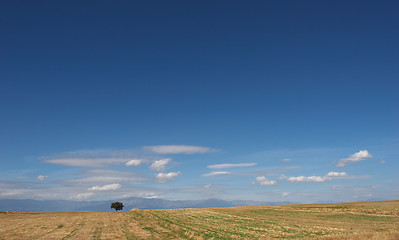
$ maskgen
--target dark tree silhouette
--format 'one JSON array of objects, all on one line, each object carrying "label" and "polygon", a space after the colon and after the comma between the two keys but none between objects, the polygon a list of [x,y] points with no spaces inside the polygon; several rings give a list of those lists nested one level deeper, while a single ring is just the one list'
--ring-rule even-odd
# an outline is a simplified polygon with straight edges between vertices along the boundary
[{"label": "dark tree silhouette", "polygon": [[122,202],[114,202],[111,204],[111,208],[115,209],[115,211],[119,211],[123,209],[124,206]]}]

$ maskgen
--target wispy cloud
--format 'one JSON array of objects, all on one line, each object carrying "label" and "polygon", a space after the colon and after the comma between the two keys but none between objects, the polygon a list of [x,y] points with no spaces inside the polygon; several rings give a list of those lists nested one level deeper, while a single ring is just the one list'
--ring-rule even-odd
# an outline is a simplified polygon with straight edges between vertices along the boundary
[{"label": "wispy cloud", "polygon": [[290,177],[286,179],[290,182],[323,182],[326,180],[323,177],[319,176],[308,176],[310,177],[303,176],[300,176],[296,177]]},{"label": "wispy cloud", "polygon": [[149,168],[152,170],[157,171],[165,171],[167,166],[167,164],[171,162],[171,159],[169,158],[165,158],[167,159],[163,159],[157,160],[152,164],[151,165]]},{"label": "wispy cloud", "polygon": [[83,177],[76,178],[65,180],[63,184],[77,184],[75,183],[81,184],[86,183],[97,184],[101,184],[112,182],[126,182],[137,183],[145,181],[151,181],[150,177],[146,177],[141,174],[132,172],[122,171],[118,171],[102,169],[94,169],[92,170],[88,170],[82,173]]},{"label": "wispy cloud", "polygon": [[155,195],[153,196],[149,196],[143,198],[150,199],[161,199],[164,197]]},{"label": "wispy cloud", "polygon": [[360,151],[355,153],[351,155],[347,158],[340,159],[337,165],[335,166],[339,167],[343,167],[350,163],[356,162],[364,160],[368,158],[370,158],[373,156],[366,150],[362,150]]},{"label": "wispy cloud", "polygon": [[121,184],[117,183],[112,183],[114,184],[110,184],[102,186],[94,186],[88,189],[88,190],[93,191],[101,191],[116,190],[122,187]]},{"label": "wispy cloud", "polygon": [[160,154],[199,154],[219,151],[220,150],[210,148],[208,147],[197,146],[185,145],[160,145],[158,146],[146,146],[142,148],[146,151],[147,151]]},{"label": "wispy cloud", "polygon": [[[58,180],[54,180],[48,183],[47,181],[43,183],[39,182],[35,179],[29,179],[29,181],[4,182],[0,181],[0,199],[6,198],[21,199],[50,200],[64,200],[68,199],[73,200],[84,200],[88,199],[93,200],[110,200],[121,199],[124,195],[137,196],[138,193],[143,192],[149,192],[156,193],[161,191],[158,189],[147,185],[135,184],[135,182],[129,181],[125,183],[119,182],[122,186],[121,188],[111,191],[89,190],[92,186],[106,189],[111,187],[105,187],[111,183],[118,183],[118,180],[114,181],[109,179],[104,182],[93,181],[93,179],[84,179],[85,181],[80,181],[83,179],[74,179],[77,181],[69,181],[73,179]],[[157,179],[153,176],[147,180],[152,182]],[[124,178],[124,172],[119,172],[122,176],[121,179]],[[106,170],[100,169],[99,174]],[[103,178],[100,174],[97,178]],[[155,195],[159,196],[161,193],[157,193]],[[125,181],[130,180],[126,178]]]},{"label": "wispy cloud", "polygon": [[285,172],[291,170],[301,168],[297,166],[286,166],[288,167],[269,168],[271,169],[264,170],[260,170],[248,172],[234,172],[220,171],[216,171],[201,175],[204,177],[221,176],[225,175],[226,176],[235,176],[240,177],[251,176],[270,175],[275,175],[279,173]]},{"label": "wispy cloud", "polygon": [[329,172],[329,173],[322,177],[323,176],[306,176],[290,177],[286,178],[287,180],[287,181],[295,183],[296,182],[323,182],[339,178],[343,178],[348,177],[350,176],[345,172]]},{"label": "wispy cloud", "polygon": [[71,199],[76,200],[84,200],[89,198],[93,196],[95,194],[90,192],[88,193],[80,193],[72,196]]},{"label": "wispy cloud", "polygon": [[257,182],[262,186],[271,186],[277,184],[277,181],[267,179],[265,176],[258,176],[256,179]]},{"label": "wispy cloud", "polygon": [[249,167],[254,166],[258,163],[239,163],[235,164],[229,163],[226,163],[222,164],[218,164],[206,166],[208,167],[206,168],[215,169],[231,168],[240,167]]},{"label": "wispy cloud", "polygon": [[158,182],[163,183],[173,180],[174,178],[182,174],[179,172],[170,172],[168,173],[158,173],[156,177]]},{"label": "wispy cloud", "polygon": [[290,195],[290,193],[288,192],[283,192],[281,195],[281,197],[286,197]]},{"label": "wispy cloud", "polygon": [[229,175],[233,174],[231,172],[219,171],[217,172],[213,172],[205,174],[204,174],[201,176],[208,177],[218,176],[225,175]]},{"label": "wispy cloud", "polygon": [[290,158],[283,158],[285,159],[281,159],[281,161],[286,162],[290,162],[293,160]]},{"label": "wispy cloud", "polygon": [[141,165],[144,161],[143,159],[132,159],[125,163],[125,166],[137,166]]},{"label": "wispy cloud", "polygon": [[81,158],[67,157],[65,158],[56,158],[48,159],[44,160],[44,162],[54,164],[65,166],[78,167],[86,167],[101,168],[106,167],[113,164],[120,164],[129,161],[129,159],[117,158]]},{"label": "wispy cloud", "polygon": [[141,197],[149,199],[160,199],[163,197],[157,194],[158,193],[150,192],[142,192],[135,195],[138,197]]},{"label": "wispy cloud", "polygon": [[336,178],[348,177],[349,175],[345,172],[334,172],[332,171],[330,172],[326,175],[323,177],[327,180],[330,180]]},{"label": "wispy cloud", "polygon": [[40,175],[37,177],[37,180],[43,181],[44,180],[47,178],[48,178],[48,176]]}]

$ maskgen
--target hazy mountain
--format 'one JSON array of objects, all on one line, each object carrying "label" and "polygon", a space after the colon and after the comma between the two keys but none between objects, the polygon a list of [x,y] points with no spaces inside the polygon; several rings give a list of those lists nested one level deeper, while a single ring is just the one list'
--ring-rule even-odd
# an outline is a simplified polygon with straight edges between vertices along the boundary
[{"label": "hazy mountain", "polygon": [[61,212],[84,211],[96,211],[101,212],[114,211],[110,207],[112,202],[119,201],[125,205],[124,210],[129,210],[134,208],[145,209],[166,209],[189,208],[227,207],[240,206],[260,206],[265,205],[288,204],[288,202],[268,202],[246,201],[227,201],[219,199],[195,200],[185,200],[175,201],[160,199],[151,199],[132,197],[120,200],[98,201],[79,201],[57,200],[41,200],[19,199],[0,199],[0,211],[19,212]]}]

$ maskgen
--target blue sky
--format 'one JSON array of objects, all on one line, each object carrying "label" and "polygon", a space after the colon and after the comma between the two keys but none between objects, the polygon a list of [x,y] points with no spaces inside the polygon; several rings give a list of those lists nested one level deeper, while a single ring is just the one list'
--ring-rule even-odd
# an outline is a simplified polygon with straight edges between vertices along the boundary
[{"label": "blue sky", "polygon": [[0,190],[0,198],[20,198],[86,200],[119,199],[132,196],[171,199],[203,199],[212,198],[271,201],[314,202],[339,201],[358,201],[374,199],[399,199],[397,171],[399,167],[399,67],[399,3],[395,1],[363,1],[56,1],[1,1],[0,6],[0,112]]}]

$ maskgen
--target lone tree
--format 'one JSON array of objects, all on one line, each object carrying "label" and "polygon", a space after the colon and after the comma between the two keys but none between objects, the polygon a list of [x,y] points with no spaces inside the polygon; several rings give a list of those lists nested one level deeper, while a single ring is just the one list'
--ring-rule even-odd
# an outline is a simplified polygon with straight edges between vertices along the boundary
[{"label": "lone tree", "polygon": [[111,204],[111,208],[115,209],[115,211],[119,211],[123,209],[124,206],[122,202],[114,202]]}]

